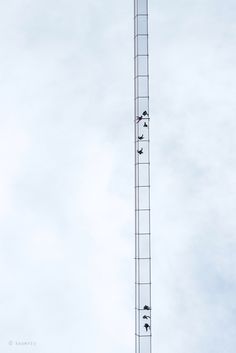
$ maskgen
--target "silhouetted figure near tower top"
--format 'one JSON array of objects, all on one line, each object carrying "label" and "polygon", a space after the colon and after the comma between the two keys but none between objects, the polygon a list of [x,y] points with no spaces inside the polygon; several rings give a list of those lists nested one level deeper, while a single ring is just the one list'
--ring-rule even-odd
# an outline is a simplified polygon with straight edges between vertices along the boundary
[{"label": "silhouetted figure near tower top", "polygon": [[138,115],[137,119],[137,123],[141,121],[143,118],[142,114],[140,117]]},{"label": "silhouetted figure near tower top", "polygon": [[144,117],[146,116],[149,117],[149,115],[146,110],[142,113],[142,115],[141,116],[137,116],[136,119],[137,119],[137,123],[141,121],[143,118]]},{"label": "silhouetted figure near tower top", "polygon": [[144,326],[146,330],[147,333],[148,329],[150,330],[150,325],[147,323],[145,323]]},{"label": "silhouetted figure near tower top", "polygon": [[137,151],[140,155],[143,154],[143,148],[139,149],[141,150],[137,150]]},{"label": "silhouetted figure near tower top", "polygon": [[144,135],[143,134],[140,136],[138,136],[139,141],[140,140],[144,139]]},{"label": "silhouetted figure near tower top", "polygon": [[143,127],[148,127],[147,123],[145,121]]},{"label": "silhouetted figure near tower top", "polygon": [[145,315],[144,314],[143,319],[150,319],[150,316]]},{"label": "silhouetted figure near tower top", "polygon": [[145,116],[149,116],[149,115],[146,110],[145,110],[142,115]]}]

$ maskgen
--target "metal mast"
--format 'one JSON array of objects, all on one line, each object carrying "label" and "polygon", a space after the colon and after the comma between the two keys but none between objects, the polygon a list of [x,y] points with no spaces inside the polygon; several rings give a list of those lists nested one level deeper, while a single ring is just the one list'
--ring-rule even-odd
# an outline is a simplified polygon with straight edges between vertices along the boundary
[{"label": "metal mast", "polygon": [[135,353],[152,353],[152,347],[151,299],[151,246],[150,237],[151,233],[150,224],[150,145],[149,132],[150,128],[149,111],[149,65],[148,42],[148,0],[134,0],[134,127],[135,149]]}]

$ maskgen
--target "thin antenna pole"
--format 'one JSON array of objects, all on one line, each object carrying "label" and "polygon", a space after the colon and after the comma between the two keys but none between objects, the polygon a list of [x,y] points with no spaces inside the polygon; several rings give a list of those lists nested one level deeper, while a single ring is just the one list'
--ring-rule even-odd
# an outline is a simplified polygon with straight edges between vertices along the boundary
[{"label": "thin antenna pole", "polygon": [[148,40],[148,0],[134,0],[134,116],[135,164],[135,353],[152,353],[151,292],[151,235],[150,212],[150,127],[149,104],[149,63]]}]

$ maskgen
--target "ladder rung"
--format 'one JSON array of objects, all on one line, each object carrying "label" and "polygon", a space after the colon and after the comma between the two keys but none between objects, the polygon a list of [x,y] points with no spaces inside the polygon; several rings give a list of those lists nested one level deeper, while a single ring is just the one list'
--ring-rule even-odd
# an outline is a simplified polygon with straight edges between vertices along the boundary
[{"label": "ladder rung", "polygon": [[147,233],[135,233],[136,236],[141,235],[151,235],[151,233],[149,232]]},{"label": "ladder rung", "polygon": [[135,188],[144,188],[147,187],[145,188],[149,187],[150,189],[150,184],[148,185],[139,185],[137,186],[136,184]]}]

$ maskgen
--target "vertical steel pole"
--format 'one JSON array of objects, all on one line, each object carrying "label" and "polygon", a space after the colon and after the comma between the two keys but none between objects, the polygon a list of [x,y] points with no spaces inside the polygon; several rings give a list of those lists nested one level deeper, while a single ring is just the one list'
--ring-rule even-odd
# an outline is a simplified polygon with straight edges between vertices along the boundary
[{"label": "vertical steel pole", "polygon": [[151,244],[150,213],[150,126],[149,103],[149,61],[148,38],[148,0],[134,0],[134,128],[135,150],[135,353],[152,353],[152,329],[151,314],[152,310],[151,303]]}]

